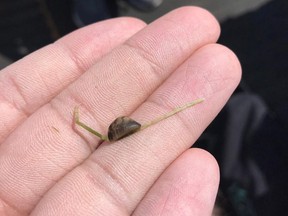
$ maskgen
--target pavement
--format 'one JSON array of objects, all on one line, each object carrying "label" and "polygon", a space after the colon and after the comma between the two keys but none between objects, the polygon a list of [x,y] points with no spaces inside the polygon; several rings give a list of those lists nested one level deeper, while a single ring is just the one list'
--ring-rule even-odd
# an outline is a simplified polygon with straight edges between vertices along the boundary
[{"label": "pavement", "polygon": [[[150,12],[141,12],[136,10],[132,8],[126,3],[122,0],[117,0],[120,7],[120,16],[129,16],[136,17],[143,20],[148,23],[149,23],[168,12],[176,8],[183,6],[191,5],[198,6],[202,7],[208,10],[221,22],[222,22],[230,18],[236,17],[248,12],[255,10],[260,7],[264,4],[271,0],[220,0],[215,1],[211,0],[164,0],[161,6]],[[0,53],[0,69],[4,68],[12,62]]]},{"label": "pavement", "polygon": [[264,4],[272,0],[212,0],[164,0],[162,4],[158,8],[153,11],[146,13],[135,10],[129,7],[122,0],[118,2],[123,6],[123,10],[119,13],[124,16],[131,16],[139,18],[149,23],[154,20],[168,12],[176,8],[183,6],[191,5],[198,6],[204,8],[208,10],[221,22],[227,19],[236,17],[245,13],[255,10]]}]

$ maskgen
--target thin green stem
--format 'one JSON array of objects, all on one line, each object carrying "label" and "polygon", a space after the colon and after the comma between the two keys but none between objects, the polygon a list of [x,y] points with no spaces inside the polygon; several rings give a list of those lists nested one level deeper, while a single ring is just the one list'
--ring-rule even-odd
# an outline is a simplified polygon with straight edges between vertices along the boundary
[{"label": "thin green stem", "polygon": [[142,125],[140,130],[143,130],[150,126],[155,124],[174,115],[186,109],[191,107],[204,101],[204,98],[200,98],[200,99],[195,100],[180,107],[178,107],[172,110],[172,111],[161,116],[143,125]]},{"label": "thin green stem", "polygon": [[96,131],[79,120],[79,109],[80,108],[76,107],[74,109],[74,117],[75,123],[88,131],[93,134],[100,138],[100,139],[105,141],[109,141],[108,137]]}]

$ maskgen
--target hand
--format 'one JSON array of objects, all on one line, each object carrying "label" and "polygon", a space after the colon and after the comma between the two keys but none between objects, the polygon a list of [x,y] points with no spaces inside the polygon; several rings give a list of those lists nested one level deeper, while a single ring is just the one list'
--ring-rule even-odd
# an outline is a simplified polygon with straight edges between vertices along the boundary
[{"label": "hand", "polygon": [[[189,148],[222,108],[239,82],[241,69],[238,60],[230,50],[215,43],[219,35],[219,27],[216,21],[207,11],[193,7],[186,7],[175,10],[147,26],[140,21],[130,18],[112,19],[83,28],[34,53],[6,68],[0,74],[0,195],[0,215],[185,215],[210,215],[213,207],[219,180],[218,166],[213,157],[203,150]],[[96,130],[105,134],[110,123],[118,116],[127,115],[142,123],[146,122],[178,106],[203,96],[206,101],[117,142],[99,144],[99,138],[73,124],[72,112],[75,106],[80,105],[80,119]]]}]

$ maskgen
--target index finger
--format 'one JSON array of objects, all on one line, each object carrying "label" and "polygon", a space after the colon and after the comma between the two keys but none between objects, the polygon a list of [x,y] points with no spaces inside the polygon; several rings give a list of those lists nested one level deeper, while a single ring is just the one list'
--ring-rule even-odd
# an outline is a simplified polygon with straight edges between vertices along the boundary
[{"label": "index finger", "polygon": [[78,30],[47,46],[2,70],[0,74],[0,142],[2,142],[11,131],[21,122],[37,109],[49,101],[90,67],[101,57],[123,42],[137,31],[144,27],[145,24],[141,21],[131,18],[119,18],[97,23]]}]

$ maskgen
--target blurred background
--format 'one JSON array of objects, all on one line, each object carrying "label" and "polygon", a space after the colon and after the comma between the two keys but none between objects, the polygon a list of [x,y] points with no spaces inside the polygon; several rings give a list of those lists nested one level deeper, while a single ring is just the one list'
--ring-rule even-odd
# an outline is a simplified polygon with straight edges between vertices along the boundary
[{"label": "blurred background", "polygon": [[195,5],[205,8],[215,15],[221,24],[222,31],[219,43],[223,44],[233,50],[239,58],[243,69],[243,77],[239,86],[227,104],[215,120],[206,130],[194,146],[206,149],[215,156],[220,166],[221,174],[221,181],[218,195],[213,215],[234,215],[238,216],[273,215],[288,215],[288,171],[288,138],[287,134],[288,122],[288,1],[280,0],[139,0],[0,0],[0,69],[36,50],[56,40],[66,34],[85,25],[109,18],[121,16],[131,16],[140,18],[148,23],[177,7],[188,5]]}]

